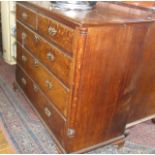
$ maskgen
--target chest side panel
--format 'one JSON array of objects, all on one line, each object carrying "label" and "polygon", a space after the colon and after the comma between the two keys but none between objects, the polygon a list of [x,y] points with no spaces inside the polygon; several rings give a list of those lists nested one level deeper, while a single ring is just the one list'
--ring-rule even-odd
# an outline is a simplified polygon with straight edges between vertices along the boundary
[{"label": "chest side panel", "polygon": [[133,24],[129,25],[111,25],[98,28],[89,28],[88,33],[86,39],[85,45],[81,59],[81,68],[79,74],[80,74],[79,81],[75,81],[79,84],[74,97],[75,99],[72,104],[76,110],[73,114],[72,112],[68,124],[68,128],[74,129],[75,132],[73,137],[69,139],[69,151],[75,151],[113,138],[119,136],[123,134],[129,111],[131,98],[134,92],[135,88],[135,84],[139,75],[139,64],[143,58],[143,54],[141,51],[142,46],[144,37],[147,29],[147,25],[143,24]]},{"label": "chest side panel", "polygon": [[155,52],[155,24],[151,24],[149,28],[145,39],[144,48],[144,58],[141,67],[141,75],[139,78],[137,85],[136,90],[133,97],[131,107],[131,111],[129,115],[129,118],[128,123],[132,123],[133,122],[150,116],[154,114],[155,114],[155,93],[154,95],[155,89]]}]

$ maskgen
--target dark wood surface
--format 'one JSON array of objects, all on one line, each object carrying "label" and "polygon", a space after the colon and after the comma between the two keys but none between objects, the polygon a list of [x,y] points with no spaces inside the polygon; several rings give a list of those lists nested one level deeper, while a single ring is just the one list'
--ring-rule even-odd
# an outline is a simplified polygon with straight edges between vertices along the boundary
[{"label": "dark wood surface", "polygon": [[1,35],[0,40],[0,52],[2,53],[3,52],[2,43],[2,27],[1,14],[1,1],[0,4],[0,37]]},{"label": "dark wood surface", "polygon": [[[20,59],[20,62],[18,62],[30,76],[33,80],[34,79],[46,94],[58,108],[66,117],[66,115],[67,106],[69,93],[68,89],[66,90],[57,79],[45,70],[40,62],[39,61],[36,65],[35,62],[39,60],[35,58],[30,55],[31,54],[27,52],[18,44],[17,43],[18,54],[19,52],[18,57],[20,57],[16,60]],[[49,83],[49,85],[45,82],[48,81]],[[21,53],[21,59],[20,56],[20,51]],[[24,56],[24,61],[23,59]],[[26,58],[26,62],[25,60]]]},{"label": "dark wood surface", "polygon": [[[100,28],[88,28],[88,34],[83,51],[81,51],[83,54],[79,61],[81,60],[83,62],[80,70],[77,76],[81,80],[79,80],[75,89],[77,89],[74,95],[75,101],[73,99],[70,104],[75,106],[70,109],[69,128],[73,128],[77,133],[74,138],[71,139],[70,146],[73,151],[77,150],[83,146],[87,147],[110,139],[118,136],[124,133],[124,128],[126,124],[128,115],[130,108],[130,102],[134,92],[135,88],[135,84],[139,75],[138,73],[139,65],[142,60],[142,55],[141,51],[142,47],[140,45],[144,43],[144,39],[147,31],[148,26],[144,24],[135,24],[131,25],[107,26]],[[95,128],[92,128],[92,124],[95,124]],[[76,53],[80,52],[78,48]],[[96,44],[93,44],[94,40]],[[75,111],[72,111],[74,107]]]},{"label": "dark wood surface", "polygon": [[36,21],[37,23],[36,15],[33,11],[28,9],[21,6],[19,8],[18,4],[16,9],[17,11],[16,15],[17,13],[17,19],[20,20],[25,24],[29,26],[34,29],[36,29]]},{"label": "dark wood surface", "polygon": [[36,11],[44,14],[65,24],[75,28],[75,26],[95,26],[107,24],[114,24],[133,23],[150,21],[153,20],[147,17],[151,14],[150,13],[144,10],[140,10],[136,8],[130,8],[132,7],[118,5],[114,3],[101,2],[104,3],[101,7],[97,5],[93,10],[87,11],[76,11],[72,12],[69,10],[60,10],[53,8],[50,2],[20,2],[23,4]]},{"label": "dark wood surface", "polygon": [[[60,23],[59,23],[56,21],[48,18],[44,16],[39,15],[38,18],[38,33],[44,37],[56,43],[61,46],[61,47],[65,49],[70,53],[74,52],[73,51],[72,47],[73,41],[73,37],[74,33],[73,29],[72,29],[69,27],[65,26]],[[57,31],[56,33],[52,35],[53,34],[49,34],[49,28],[53,28]]]},{"label": "dark wood surface", "polygon": [[[135,92],[134,91],[133,97],[131,101],[131,109],[129,114],[128,123],[134,124],[134,122],[135,122],[142,119],[147,120],[147,116],[149,118],[155,114],[155,61],[154,63],[155,55],[155,24],[153,23],[149,26],[147,34],[145,38],[145,41],[143,45],[143,50],[142,48],[141,53],[143,53],[143,60],[141,63],[139,73],[140,75],[138,80],[137,80]],[[125,1],[127,2],[122,2],[129,5],[130,6],[134,6],[140,9],[144,9],[148,11],[148,13],[151,9],[151,8],[155,6],[155,2],[151,1],[147,1],[131,2]],[[154,10],[154,14],[155,16],[155,12]]]},{"label": "dark wood surface", "polygon": [[[151,47],[153,52],[154,46],[149,34],[153,29],[151,28],[154,23],[152,12],[150,18],[150,12],[118,4],[103,2],[102,7],[98,5],[92,10],[81,12],[74,11],[75,16],[71,16],[68,11],[62,11],[51,8],[50,2],[18,2],[18,10],[24,7],[27,10],[34,13],[38,22],[33,25],[30,20],[28,24],[20,18],[17,12],[17,39],[18,43],[17,50],[17,63],[16,78],[18,83],[31,101],[36,103],[34,105],[51,130],[56,136],[60,146],[68,153],[75,152],[83,152],[99,146],[122,140],[124,137],[125,127],[132,109],[133,108],[131,102],[134,98],[141,88],[142,74],[149,74],[146,72],[141,72],[146,63],[153,66],[153,59],[149,62],[151,52],[145,53],[146,49],[149,52]],[[61,57],[59,61],[55,61],[56,67],[50,66],[45,56],[51,47],[59,49],[53,53],[56,57],[60,57],[60,54],[56,55],[59,52],[68,57]],[[54,34],[49,36],[49,29],[53,24]],[[39,86],[38,97],[34,92]],[[54,117],[50,119],[48,116],[53,112]],[[147,38],[151,40],[149,44],[145,44]],[[147,75],[143,76],[147,79]],[[62,69],[58,70],[59,66]]]},{"label": "dark wood surface", "polygon": [[153,9],[155,6],[155,1],[126,1],[122,2],[124,3],[135,6],[141,8],[145,8],[150,9],[154,10]]},{"label": "dark wood surface", "polygon": [[[26,34],[26,38],[24,40],[24,45],[27,50],[28,50],[36,57],[51,71],[55,74],[68,86],[70,85],[71,81],[70,82],[71,76],[71,68],[72,58],[63,51],[51,44],[36,33],[32,32],[29,28],[25,27],[22,23],[18,21],[17,24],[18,33],[17,34],[17,39],[22,45],[22,33],[24,33]],[[49,58],[49,54],[51,55],[51,59]],[[38,39],[35,38],[38,37]],[[43,51],[45,52],[42,52]]]},{"label": "dark wood surface", "polygon": [[155,60],[154,62],[155,56],[155,24],[153,24],[149,27],[147,35],[145,39],[144,48],[144,56],[143,61],[141,64],[141,71],[140,75],[141,75],[138,80],[136,86],[137,84],[131,103],[131,111],[129,114],[129,123],[133,122],[138,120],[152,115],[155,114]]},{"label": "dark wood surface", "polygon": [[[19,65],[16,70],[16,75],[18,75],[16,78],[21,87],[24,91],[24,92],[28,97],[31,101],[36,109],[37,109],[44,120],[49,126],[49,128],[51,128],[55,135],[59,140],[61,142],[63,138],[64,134],[63,128],[64,128],[65,121],[61,118],[48,101],[42,92],[39,87],[35,82],[31,80],[32,79],[25,74],[21,66],[20,68]],[[46,110],[51,113],[50,115],[46,112],[45,112]],[[26,83],[23,82],[23,78],[26,82]]]},{"label": "dark wood surface", "polygon": [[153,118],[152,121],[155,125],[155,118]]}]

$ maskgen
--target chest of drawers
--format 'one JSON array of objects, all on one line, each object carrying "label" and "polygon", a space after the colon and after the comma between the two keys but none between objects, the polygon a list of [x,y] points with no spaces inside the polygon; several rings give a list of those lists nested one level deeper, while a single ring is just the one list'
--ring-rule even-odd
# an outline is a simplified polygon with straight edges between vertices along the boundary
[{"label": "chest of drawers", "polygon": [[147,33],[148,27],[152,24],[153,20],[147,17],[147,12],[144,11],[140,12],[135,9],[126,11],[127,7],[114,4],[106,3],[101,7],[97,6],[92,10],[82,12],[78,11],[71,12],[69,11],[63,11],[52,8],[50,2],[17,2],[17,57],[16,80],[39,114],[50,130],[52,136],[61,152],[85,152],[100,146],[120,141],[124,139],[124,132],[130,106],[130,101],[134,92],[136,79],[139,75],[138,73],[139,65],[143,58],[143,51],[139,45],[143,44],[145,36]]}]

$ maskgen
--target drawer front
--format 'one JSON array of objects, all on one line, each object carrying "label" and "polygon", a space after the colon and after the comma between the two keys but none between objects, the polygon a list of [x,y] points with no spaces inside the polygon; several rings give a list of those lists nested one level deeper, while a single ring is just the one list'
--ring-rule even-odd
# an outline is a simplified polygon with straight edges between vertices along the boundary
[{"label": "drawer front", "polygon": [[38,32],[43,36],[49,40],[50,40],[54,42],[58,45],[65,49],[66,50],[70,53],[72,53],[73,37],[74,33],[73,29],[70,28],[64,25],[63,25],[52,19],[50,19],[40,15],[38,15]]},{"label": "drawer front", "polygon": [[49,127],[53,132],[59,141],[61,142],[63,138],[64,132],[64,127],[65,123],[64,121],[59,114],[58,114],[47,100],[36,83],[35,83],[20,69],[17,65],[16,72],[16,78],[18,83],[32,103],[42,117],[43,119]]},{"label": "drawer front", "polygon": [[39,42],[38,41],[38,37],[39,39],[38,35],[33,34],[32,32],[27,29],[18,22],[17,23],[17,41],[21,43],[22,45],[23,46],[30,51],[31,51],[32,54],[37,55],[38,53],[37,49],[38,49]]},{"label": "drawer front", "polygon": [[17,61],[19,60],[19,63],[33,80],[37,82],[40,87],[46,95],[52,102],[61,112],[64,116],[66,116],[67,110],[67,105],[69,96],[69,92],[63,86],[54,76],[47,71],[45,69],[40,62],[26,51],[18,44],[17,47],[17,57],[19,56],[22,56],[19,58],[17,58]]},{"label": "drawer front", "polygon": [[[33,32],[29,30],[25,27],[18,23],[17,24],[18,31],[17,34],[17,40],[27,49],[33,54],[37,56],[42,63],[51,71],[68,86],[70,85],[71,69],[71,63],[72,59],[68,56],[62,52],[57,48],[54,46],[50,44],[39,36],[36,35],[36,33]],[[24,33],[26,37],[24,38],[26,39],[22,40],[22,34]],[[36,41],[36,36],[37,36],[38,39]]]},{"label": "drawer front", "polygon": [[72,59],[69,57],[65,55],[56,48],[55,48],[51,46],[47,43],[45,44],[44,42],[40,42],[39,46],[38,55],[39,60],[52,72],[68,86],[70,86],[71,82],[71,64]]},{"label": "drawer front", "polygon": [[16,61],[17,59],[17,64],[22,64],[22,48],[17,42],[17,56]]},{"label": "drawer front", "polygon": [[19,20],[30,27],[34,29],[36,29],[36,22],[37,20],[36,13],[28,9],[27,9],[24,7],[18,4],[16,6],[16,16],[18,20]]}]

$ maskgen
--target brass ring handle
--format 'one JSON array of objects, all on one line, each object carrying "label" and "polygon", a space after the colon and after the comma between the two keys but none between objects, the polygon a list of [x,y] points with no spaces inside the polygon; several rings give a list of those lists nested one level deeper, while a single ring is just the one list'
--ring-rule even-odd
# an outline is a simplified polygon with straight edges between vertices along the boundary
[{"label": "brass ring handle", "polygon": [[22,60],[23,62],[27,62],[27,57],[24,55],[22,55]]},{"label": "brass ring handle", "polygon": [[24,11],[21,16],[23,17],[21,18],[25,20],[29,17],[28,16]]},{"label": "brass ring handle", "polygon": [[57,34],[57,30],[53,27],[50,26],[48,29],[48,31],[49,35],[53,36]]},{"label": "brass ring handle", "polygon": [[53,86],[51,82],[47,80],[46,79],[45,83],[50,90]]},{"label": "brass ring handle", "polygon": [[46,107],[45,106],[44,111],[46,115],[46,116],[51,117],[52,114],[50,110]]},{"label": "brass ring handle", "polygon": [[75,136],[75,129],[69,128],[67,130],[67,136],[71,138]]},{"label": "brass ring handle", "polygon": [[27,83],[26,79],[24,78],[22,78],[21,81],[25,86]]},{"label": "brass ring handle", "polygon": [[35,42],[38,42],[40,39],[40,37],[36,34],[35,33],[34,38]]},{"label": "brass ring handle", "polygon": [[28,36],[27,35],[25,32],[22,32],[21,36],[22,34],[22,39],[24,39]]},{"label": "brass ring handle", "polygon": [[28,35],[24,32],[21,33],[22,42],[22,46],[26,45],[25,44],[25,40],[27,36]]},{"label": "brass ring handle", "polygon": [[47,59],[51,61],[54,61],[55,57],[52,53],[48,52],[47,55]]},{"label": "brass ring handle", "polygon": [[39,60],[34,58],[34,63],[35,67],[38,67],[39,65]]},{"label": "brass ring handle", "polygon": [[22,32],[22,46],[26,45],[25,44],[25,40],[27,36],[25,32]]},{"label": "brass ring handle", "polygon": [[38,92],[39,89],[37,85],[33,83],[33,88],[35,92]]}]

